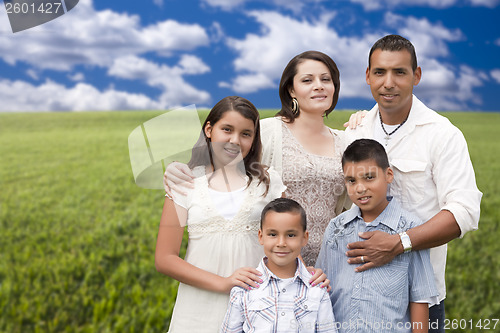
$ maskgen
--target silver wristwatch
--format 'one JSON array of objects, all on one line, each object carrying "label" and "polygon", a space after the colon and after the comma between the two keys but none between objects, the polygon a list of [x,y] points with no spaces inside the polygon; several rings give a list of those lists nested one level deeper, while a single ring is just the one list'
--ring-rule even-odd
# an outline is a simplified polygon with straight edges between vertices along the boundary
[{"label": "silver wristwatch", "polygon": [[411,251],[412,249],[412,244],[410,238],[407,234],[406,232],[401,232],[399,234],[404,251],[404,253],[407,253]]}]

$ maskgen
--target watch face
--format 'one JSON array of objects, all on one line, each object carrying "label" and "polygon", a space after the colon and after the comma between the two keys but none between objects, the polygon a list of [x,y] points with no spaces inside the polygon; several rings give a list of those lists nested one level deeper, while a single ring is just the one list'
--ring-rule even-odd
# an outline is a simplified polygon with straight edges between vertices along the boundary
[{"label": "watch face", "polygon": [[412,247],[411,241],[409,237],[406,233],[407,232],[403,232],[399,234],[400,236],[402,245],[405,253],[411,251]]}]

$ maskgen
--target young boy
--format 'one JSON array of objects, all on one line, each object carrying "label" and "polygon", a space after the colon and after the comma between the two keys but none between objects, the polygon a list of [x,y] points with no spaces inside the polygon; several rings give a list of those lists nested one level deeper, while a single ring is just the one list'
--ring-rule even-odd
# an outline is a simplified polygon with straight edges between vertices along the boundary
[{"label": "young boy", "polygon": [[261,277],[263,281],[258,289],[246,290],[235,286],[231,292],[229,306],[220,332],[337,332],[331,304],[326,289],[311,286],[309,282],[311,276],[302,262],[298,259],[302,248],[307,244],[309,235],[306,229],[306,214],[304,210],[296,201],[285,198],[278,198],[267,204],[262,211],[260,229],[258,233],[259,243],[263,245],[265,256],[257,269],[262,273]]},{"label": "young boy", "polygon": [[[400,234],[403,240],[407,237],[405,231],[422,223],[417,217],[403,210],[394,198],[386,197],[388,185],[393,181],[393,172],[389,165],[387,155],[382,145],[376,141],[368,139],[355,140],[347,147],[342,159],[342,163],[347,191],[350,198],[356,206],[332,219],[326,229],[316,267],[321,268],[332,281],[332,291],[330,296],[337,323],[340,332],[428,332],[428,304],[438,303],[436,289],[428,250],[403,253],[386,265],[357,273],[348,262],[345,254],[348,243],[360,240],[358,233],[379,230],[392,234]],[[360,259],[364,262],[370,262],[369,256]]]}]

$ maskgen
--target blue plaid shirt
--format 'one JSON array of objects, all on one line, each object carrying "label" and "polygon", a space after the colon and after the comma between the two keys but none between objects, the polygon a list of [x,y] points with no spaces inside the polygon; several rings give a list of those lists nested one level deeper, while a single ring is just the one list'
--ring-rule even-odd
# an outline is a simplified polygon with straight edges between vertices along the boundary
[{"label": "blue plaid shirt", "polygon": [[259,288],[248,291],[238,287],[234,287],[231,292],[228,309],[220,331],[224,333],[249,332],[263,332],[267,333],[276,332],[297,332],[306,333],[310,332],[333,333],[338,332],[335,328],[335,321],[329,297],[326,288],[311,287],[308,281],[312,277],[302,262],[298,260],[297,270],[293,278],[283,280],[275,276],[265,265],[267,258],[263,258],[257,270],[264,274],[261,277],[263,281]]},{"label": "blue plaid shirt", "polygon": [[327,276],[332,282],[331,300],[339,332],[411,332],[409,309],[409,302],[437,302],[437,294],[428,250],[416,251],[400,254],[391,262],[383,266],[370,269],[363,272],[354,272],[355,266],[347,263],[347,243],[363,240],[357,234],[361,232],[380,230],[391,234],[400,233],[421,224],[420,218],[402,209],[398,202],[389,197],[390,202],[387,207],[374,221],[366,224],[362,218],[360,209],[356,206],[336,217],[329,224],[325,232],[321,249],[315,267],[323,269]]}]

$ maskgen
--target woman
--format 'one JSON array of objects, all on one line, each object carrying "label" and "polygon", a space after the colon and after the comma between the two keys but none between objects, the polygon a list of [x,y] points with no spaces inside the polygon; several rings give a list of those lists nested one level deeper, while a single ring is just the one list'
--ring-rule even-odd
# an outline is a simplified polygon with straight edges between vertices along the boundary
[{"label": "woman", "polygon": [[310,236],[308,245],[302,250],[302,257],[307,265],[314,265],[321,246],[322,236],[329,221],[341,212],[346,204],[346,198],[341,163],[341,157],[344,149],[343,138],[343,131],[334,130],[324,125],[323,118],[332,112],[337,103],[340,89],[339,71],[334,61],[324,53],[313,51],[308,51],[294,57],[284,69],[279,86],[279,91],[282,107],[276,117],[261,120],[263,151],[262,163],[273,166],[282,176],[283,183],[288,187],[284,195],[297,201],[306,209]]},{"label": "woman", "polygon": [[[347,203],[341,166],[341,157],[344,149],[343,132],[331,129],[324,125],[323,118],[332,112],[338,100],[340,87],[339,72],[335,62],[326,54],[316,51],[307,51],[294,57],[285,68],[280,82],[279,93],[282,105],[280,112],[273,118],[261,120],[261,135],[263,147],[262,164],[274,167],[281,176],[286,187],[285,196],[298,201],[306,210],[310,235],[308,246],[303,249],[302,256],[307,266],[313,266],[319,252],[323,233],[329,221],[341,212]],[[167,187],[179,188],[178,184],[192,181],[193,176],[188,167],[179,163],[172,163],[167,169],[165,176],[167,195],[171,194]]]}]

